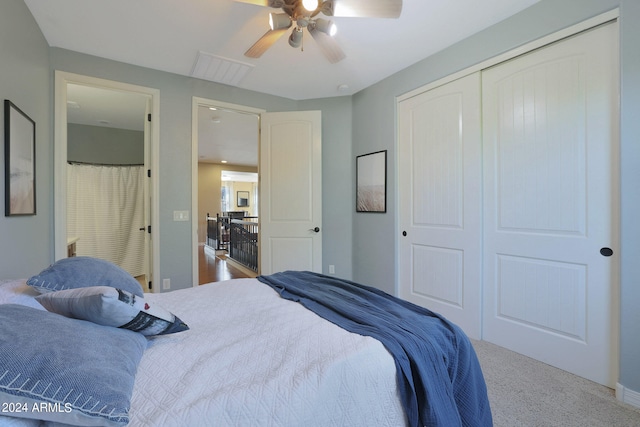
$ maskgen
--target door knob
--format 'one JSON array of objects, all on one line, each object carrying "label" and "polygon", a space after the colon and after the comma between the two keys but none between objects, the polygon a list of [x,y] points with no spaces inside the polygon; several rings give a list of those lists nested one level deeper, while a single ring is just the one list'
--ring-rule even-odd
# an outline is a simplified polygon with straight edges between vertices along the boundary
[{"label": "door knob", "polygon": [[320,231],[320,228],[316,226],[315,228],[310,229],[310,231],[313,231],[317,233]]},{"label": "door knob", "polygon": [[613,251],[612,249],[607,247],[604,247],[600,249],[600,254],[606,257],[609,257],[613,255]]}]

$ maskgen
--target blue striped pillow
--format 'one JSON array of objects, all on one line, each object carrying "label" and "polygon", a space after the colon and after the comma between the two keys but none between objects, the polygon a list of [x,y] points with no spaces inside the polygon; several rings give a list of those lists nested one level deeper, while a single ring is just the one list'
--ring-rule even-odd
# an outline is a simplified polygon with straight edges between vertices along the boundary
[{"label": "blue striped pillow", "polygon": [[118,266],[108,261],[90,257],[72,257],[59,260],[38,274],[28,279],[27,284],[42,293],[95,286],[107,286],[121,289],[142,297],[143,289],[139,282],[127,272]]},{"label": "blue striped pillow", "polygon": [[129,421],[129,409],[136,371],[148,341],[143,335],[126,330],[103,326],[16,304],[1,304],[0,310],[0,401],[14,404],[13,416],[76,425],[117,427],[126,425]]}]

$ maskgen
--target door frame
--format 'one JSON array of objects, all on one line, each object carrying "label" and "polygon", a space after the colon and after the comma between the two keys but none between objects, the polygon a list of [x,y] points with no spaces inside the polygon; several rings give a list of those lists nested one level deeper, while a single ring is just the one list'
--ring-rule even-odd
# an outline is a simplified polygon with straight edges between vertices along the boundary
[{"label": "door frame", "polygon": [[[66,224],[67,216],[66,212],[67,196],[66,182],[67,178],[66,168],[67,162],[67,88],[68,84],[74,84],[112,90],[137,93],[150,97],[152,119],[151,123],[150,154],[150,162],[149,167],[152,171],[150,185],[151,208],[150,223],[153,233],[152,244],[151,265],[152,278],[160,278],[159,267],[159,214],[159,188],[157,176],[159,169],[159,119],[160,91],[157,89],[56,70],[55,74],[54,113],[54,257],[56,261],[67,257],[67,246],[66,241],[67,229]],[[161,288],[157,285],[152,287],[152,292],[159,292]]]},{"label": "door frame", "polygon": [[[192,99],[192,164],[191,168],[192,176],[192,204],[191,208],[192,216],[191,220],[192,226],[192,286],[196,288],[199,284],[199,270],[198,251],[199,247],[198,236],[198,155],[198,111],[199,107],[212,107],[235,111],[239,113],[258,115],[258,122],[260,127],[260,116],[267,110],[253,107],[225,102],[207,98],[193,96]],[[259,151],[259,139],[257,142],[257,148]],[[258,167],[258,177],[260,172]]]}]

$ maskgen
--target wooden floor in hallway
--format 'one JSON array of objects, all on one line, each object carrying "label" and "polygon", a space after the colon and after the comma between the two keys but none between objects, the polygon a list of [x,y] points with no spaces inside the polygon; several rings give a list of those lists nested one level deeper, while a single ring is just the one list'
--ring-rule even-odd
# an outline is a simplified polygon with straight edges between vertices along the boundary
[{"label": "wooden floor in hallway", "polygon": [[206,283],[215,282],[232,279],[252,277],[227,262],[224,255],[215,256],[207,251],[205,251],[205,245],[199,245],[199,284],[201,285]]}]

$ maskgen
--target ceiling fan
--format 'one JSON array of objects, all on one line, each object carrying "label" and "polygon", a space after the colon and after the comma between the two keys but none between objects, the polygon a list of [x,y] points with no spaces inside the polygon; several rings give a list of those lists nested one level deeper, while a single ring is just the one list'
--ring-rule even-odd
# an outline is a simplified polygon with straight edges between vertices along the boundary
[{"label": "ceiling fan", "polygon": [[294,27],[289,37],[289,44],[295,48],[302,47],[303,32],[305,28],[314,39],[325,56],[332,63],[336,63],[345,58],[345,54],[332,36],[335,34],[336,28],[332,21],[317,16],[321,13],[327,17],[356,17],[399,18],[402,8],[402,0],[234,0],[240,2],[281,9],[283,13],[270,13],[269,17],[270,29],[244,53],[246,57],[258,58],[278,40],[289,28]]}]

